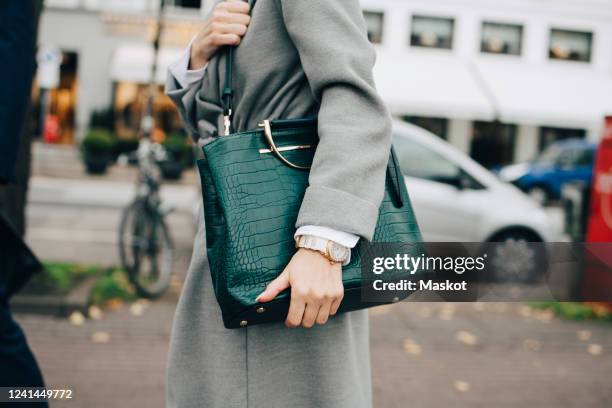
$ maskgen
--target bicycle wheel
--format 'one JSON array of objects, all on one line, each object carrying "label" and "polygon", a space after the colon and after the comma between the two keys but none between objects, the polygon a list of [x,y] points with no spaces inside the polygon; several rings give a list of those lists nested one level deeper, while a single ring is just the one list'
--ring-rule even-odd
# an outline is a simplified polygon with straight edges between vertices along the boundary
[{"label": "bicycle wheel", "polygon": [[119,245],[121,262],[128,275],[130,281],[140,296],[148,298],[157,297],[163,293],[169,285],[172,272],[174,250],[169,231],[162,216],[157,209],[152,207],[142,200],[137,200],[124,210],[121,220],[120,229]]}]

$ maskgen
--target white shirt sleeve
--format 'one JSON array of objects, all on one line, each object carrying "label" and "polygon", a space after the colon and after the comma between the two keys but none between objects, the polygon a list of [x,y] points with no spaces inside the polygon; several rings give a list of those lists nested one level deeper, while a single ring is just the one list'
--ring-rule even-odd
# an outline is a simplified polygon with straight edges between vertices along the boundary
[{"label": "white shirt sleeve", "polygon": [[183,88],[187,88],[200,81],[204,76],[207,65],[200,69],[196,70],[189,70],[189,66],[191,53],[192,40],[179,59],[178,59],[169,66],[169,70],[179,84]]},{"label": "white shirt sleeve", "polygon": [[298,228],[295,234],[295,237],[303,235],[310,235],[329,240],[349,248],[354,248],[359,240],[359,236],[325,227],[319,226],[312,226],[308,225]]},{"label": "white shirt sleeve", "polygon": [[[351,249],[355,247],[360,238],[359,236],[330,228],[321,226],[315,226],[308,225],[299,227],[294,235],[294,239],[302,235],[309,235],[332,241]],[[349,264],[351,259],[351,253],[349,250],[349,256],[343,264],[344,267]]]}]

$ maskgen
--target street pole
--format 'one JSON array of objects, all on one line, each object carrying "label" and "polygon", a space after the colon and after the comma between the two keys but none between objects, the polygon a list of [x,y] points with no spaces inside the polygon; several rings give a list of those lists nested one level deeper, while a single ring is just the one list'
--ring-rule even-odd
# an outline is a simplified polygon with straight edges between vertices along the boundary
[{"label": "street pole", "polygon": [[141,130],[143,137],[150,138],[154,128],[154,99],[157,93],[157,84],[156,80],[158,71],[158,56],[160,47],[161,37],[164,26],[163,16],[164,17],[165,0],[160,0],[160,4],[156,21],[153,44],[153,60],[151,69],[151,73],[148,91],[148,96],[144,114],[141,123]]}]

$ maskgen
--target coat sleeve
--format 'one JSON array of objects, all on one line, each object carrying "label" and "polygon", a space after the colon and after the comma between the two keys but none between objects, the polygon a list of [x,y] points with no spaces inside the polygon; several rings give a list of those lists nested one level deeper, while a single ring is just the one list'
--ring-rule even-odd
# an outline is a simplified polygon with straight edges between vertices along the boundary
[{"label": "coat sleeve", "polygon": [[384,192],[385,175],[389,157],[391,136],[391,118],[375,87],[372,70],[375,62],[375,50],[368,40],[366,28],[359,0],[275,0],[282,14],[286,29],[298,52],[314,97],[320,105],[318,120],[319,143],[309,178],[309,185],[302,204],[297,222],[297,227],[305,225],[323,225],[371,239],[377,222],[378,211]]},{"label": "coat sleeve", "polygon": [[197,74],[202,76],[194,81],[189,81],[184,87],[175,75],[175,70],[169,69],[165,86],[165,90],[170,99],[175,103],[184,126],[195,140],[202,139],[207,139],[218,134],[218,128],[219,124],[217,119],[222,112],[221,106],[217,103],[203,99],[200,90],[205,86],[204,81],[209,74],[209,69],[207,68]]}]

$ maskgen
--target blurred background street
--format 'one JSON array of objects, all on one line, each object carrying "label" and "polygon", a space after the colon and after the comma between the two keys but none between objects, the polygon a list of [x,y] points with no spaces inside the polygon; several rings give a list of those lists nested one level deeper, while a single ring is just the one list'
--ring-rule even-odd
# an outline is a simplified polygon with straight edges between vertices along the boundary
[{"label": "blurred background street", "polygon": [[[191,138],[182,127],[176,109],[162,91],[167,69],[200,28],[213,0],[167,0],[160,14],[160,0],[46,0],[39,31],[38,69],[26,133],[32,140],[32,159],[18,165],[30,169],[25,240],[46,267],[12,301],[15,318],[22,325],[49,387],[75,389],[75,402],[53,403],[51,407],[164,407],[165,371],[172,319],[189,263],[201,197]],[[394,116],[393,141],[424,238],[429,241],[524,243],[529,242],[612,242],[612,8],[607,0],[567,0],[556,2],[533,0],[362,0],[369,38],[377,49],[376,84]],[[405,303],[371,309],[371,342],[375,407],[612,407],[612,303],[515,303]],[[139,251],[161,261],[151,269],[164,276],[158,297],[146,300],[134,276],[148,278],[144,264],[129,258]],[[586,270],[577,290],[587,293],[597,287],[612,288],[612,277],[595,270]],[[157,220],[147,233],[146,206],[167,225],[168,239]],[[535,256],[525,248],[500,259],[503,264],[515,258],[530,260]],[[528,284],[534,276],[528,272],[513,277],[513,282]],[[127,212],[136,197],[147,205]],[[170,270],[160,272],[168,259]],[[152,45],[159,34],[159,49]],[[143,143],[144,128],[150,137]]]}]

